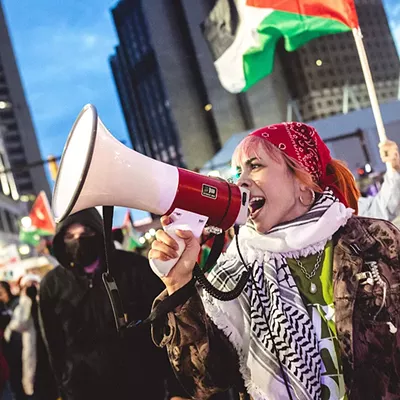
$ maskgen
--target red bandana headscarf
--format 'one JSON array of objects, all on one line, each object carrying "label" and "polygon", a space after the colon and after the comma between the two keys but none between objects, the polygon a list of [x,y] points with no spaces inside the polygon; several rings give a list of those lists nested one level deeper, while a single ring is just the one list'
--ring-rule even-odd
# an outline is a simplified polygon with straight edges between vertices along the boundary
[{"label": "red bandana headscarf", "polygon": [[256,136],[265,139],[289,156],[296,160],[299,164],[303,166],[307,172],[311,174],[315,182],[323,189],[330,186],[338,200],[347,206],[347,202],[341,192],[334,183],[332,177],[326,174],[326,168],[331,159],[330,151],[326,145],[322,140],[314,128],[304,123],[294,122],[284,123],[276,124],[261,128],[251,133],[250,136]]}]

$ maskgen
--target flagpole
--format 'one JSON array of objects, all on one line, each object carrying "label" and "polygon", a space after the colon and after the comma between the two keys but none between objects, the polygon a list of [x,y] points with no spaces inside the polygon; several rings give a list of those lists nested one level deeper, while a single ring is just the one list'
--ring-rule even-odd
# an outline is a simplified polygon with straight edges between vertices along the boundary
[{"label": "flagpole", "polygon": [[[358,53],[360,60],[365,81],[375,121],[380,142],[383,143],[387,141],[387,137],[378,101],[367,56],[364,45],[361,30],[359,27],[352,29],[353,34]],[[387,170],[390,171],[391,169],[391,163],[386,163]]]}]

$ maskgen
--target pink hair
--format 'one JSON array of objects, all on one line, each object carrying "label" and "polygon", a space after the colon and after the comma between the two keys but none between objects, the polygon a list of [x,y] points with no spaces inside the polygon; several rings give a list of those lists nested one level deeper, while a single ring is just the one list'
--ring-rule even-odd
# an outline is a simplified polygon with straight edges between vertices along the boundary
[{"label": "pink hair", "polygon": [[260,159],[260,150],[264,150],[273,160],[278,162],[282,160],[285,162],[288,168],[300,182],[304,184],[315,192],[322,192],[321,188],[314,181],[311,174],[310,174],[293,158],[287,155],[276,147],[276,146],[264,139],[256,136],[248,136],[242,140],[235,150],[232,157],[232,166],[235,167],[243,163],[250,158],[254,156]]}]

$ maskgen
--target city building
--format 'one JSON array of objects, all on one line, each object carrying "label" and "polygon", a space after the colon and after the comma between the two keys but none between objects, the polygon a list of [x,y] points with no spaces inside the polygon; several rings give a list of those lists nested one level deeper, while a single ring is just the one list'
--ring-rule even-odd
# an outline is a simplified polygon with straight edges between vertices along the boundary
[{"label": "city building", "polygon": [[277,58],[274,73],[245,93],[237,95],[226,92],[220,85],[209,49],[202,35],[200,26],[212,8],[214,2],[207,0],[176,0],[167,2],[159,0],[121,0],[112,11],[119,40],[119,44],[110,61],[126,122],[133,146],[137,151],[157,159],[177,165],[183,165],[191,169],[199,168],[218,151],[233,133],[284,120],[287,116],[289,93],[280,63]]},{"label": "city building", "polygon": [[[109,59],[120,98],[121,104],[133,147],[137,151],[158,160],[182,167],[183,163],[179,140],[175,125],[172,119],[168,100],[166,96],[158,64],[151,44],[146,22],[142,14],[141,6],[136,7],[131,4],[125,3],[119,5],[113,12],[120,38],[120,45],[116,47],[116,54]],[[129,8],[130,18],[126,19],[126,12],[125,8]]]},{"label": "city building", "polygon": [[29,169],[20,169],[21,166],[39,161],[41,157],[36,136],[17,65],[4,14],[0,2],[0,120],[2,145],[0,159],[7,158],[10,166],[13,171],[12,175],[15,181],[15,185],[10,181],[10,187],[16,186],[16,191],[11,189],[12,198],[16,201],[19,197],[36,196],[42,189],[50,197],[50,189],[43,166],[39,166]]},{"label": "city building", "polygon": [[43,165],[31,169],[21,168],[24,166],[39,161],[41,157],[28,106],[26,101],[5,18],[0,1],[0,268],[18,261],[25,255],[30,254],[30,250],[19,241],[19,227],[21,218],[28,214],[28,205],[41,190],[45,190],[49,197],[50,191]]},{"label": "city building", "polygon": [[[296,100],[300,113],[304,121],[314,120],[357,109],[371,106],[352,32],[324,36],[314,40],[294,52],[279,51],[292,99]],[[382,0],[355,0],[356,8],[367,54],[379,102],[383,103],[399,98],[399,83],[400,63],[399,58],[389,26]]]},{"label": "city building", "polygon": [[[222,88],[214,67],[211,53],[202,35],[201,25],[215,4],[214,0],[176,0],[168,2],[157,0],[121,0],[112,11],[119,40],[115,55],[111,57],[111,64],[129,132],[135,149],[154,158],[191,168],[200,167],[216,153],[233,134],[269,124],[289,120],[309,121],[368,107],[370,103],[352,33],[326,36],[313,40],[295,52],[285,52],[282,41],[278,43],[274,71],[245,93],[231,94]],[[356,5],[379,101],[383,103],[397,98],[399,91],[399,79],[400,63],[381,0],[356,0]],[[170,149],[175,157],[169,154]],[[157,146],[162,150],[157,152]]]}]

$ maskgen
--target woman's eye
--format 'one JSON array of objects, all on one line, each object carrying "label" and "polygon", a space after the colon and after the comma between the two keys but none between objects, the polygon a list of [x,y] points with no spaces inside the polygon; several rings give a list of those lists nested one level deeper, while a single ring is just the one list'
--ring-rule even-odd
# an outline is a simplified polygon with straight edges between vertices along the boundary
[{"label": "woman's eye", "polygon": [[256,169],[262,166],[259,164],[254,163],[256,164],[251,164],[250,167],[252,170]]}]

